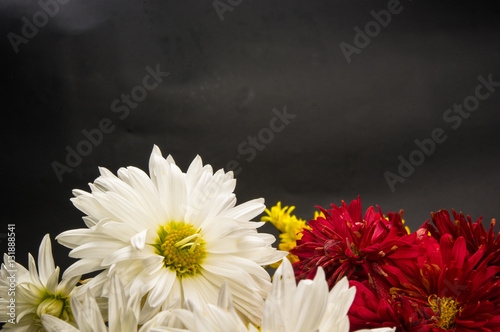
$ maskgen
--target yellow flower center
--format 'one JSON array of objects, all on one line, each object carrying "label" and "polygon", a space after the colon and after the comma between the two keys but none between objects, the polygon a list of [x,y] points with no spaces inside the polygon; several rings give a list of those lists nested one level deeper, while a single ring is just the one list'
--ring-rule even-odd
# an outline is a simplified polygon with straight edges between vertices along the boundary
[{"label": "yellow flower center", "polygon": [[36,310],[36,314],[39,318],[44,314],[46,314],[57,317],[65,321],[69,321],[73,319],[70,307],[69,297],[65,297],[60,295],[49,294],[47,293],[42,299],[42,301],[38,305]]},{"label": "yellow flower center", "polygon": [[197,230],[190,224],[183,222],[175,222],[173,221],[163,226],[160,226],[157,239],[154,246],[157,254],[164,256],[164,263],[166,267],[176,272],[178,277],[192,276],[200,272],[201,264],[206,256],[205,242],[199,233],[201,229]]},{"label": "yellow flower center", "polygon": [[440,298],[435,295],[431,295],[428,299],[429,304],[430,304],[432,309],[437,316],[437,321],[438,327],[446,330],[451,329],[455,326],[455,320],[456,316],[459,311],[459,306],[458,302],[451,298],[445,298],[447,297]]}]

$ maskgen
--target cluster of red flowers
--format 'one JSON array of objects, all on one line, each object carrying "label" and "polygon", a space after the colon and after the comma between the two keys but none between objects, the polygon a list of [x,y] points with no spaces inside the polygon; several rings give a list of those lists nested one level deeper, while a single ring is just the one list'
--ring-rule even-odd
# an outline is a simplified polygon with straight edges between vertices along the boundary
[{"label": "cluster of red flowers", "polygon": [[485,332],[500,331],[500,237],[494,233],[495,220],[492,220],[489,231],[484,228],[481,218],[474,222],[469,218],[452,210],[452,218],[446,210],[433,213],[432,218],[414,233],[409,233],[403,224],[402,213],[389,213],[385,216],[380,209],[370,207],[363,216],[359,197],[348,205],[343,202],[341,207],[333,206],[328,210],[321,209],[322,215],[309,222],[310,229],[304,229],[302,237],[291,251],[300,260],[294,264],[297,280],[313,278],[320,265],[324,270],[331,289],[342,277],[347,276],[351,285],[357,288],[356,298],[349,312],[351,331],[365,328],[396,327],[398,331],[424,332],[429,331]]}]

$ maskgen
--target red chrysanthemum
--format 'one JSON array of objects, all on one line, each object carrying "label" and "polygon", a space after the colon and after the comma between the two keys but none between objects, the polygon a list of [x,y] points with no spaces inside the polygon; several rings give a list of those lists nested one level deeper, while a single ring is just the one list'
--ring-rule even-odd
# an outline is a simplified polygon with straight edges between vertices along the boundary
[{"label": "red chrysanthemum", "polygon": [[455,240],[451,234],[445,234],[440,238],[440,242],[421,231],[418,240],[421,247],[426,249],[426,253],[420,257],[402,262],[398,261],[396,266],[383,266],[387,274],[387,280],[395,286],[390,289],[392,297],[404,297],[420,309],[422,314],[431,319],[424,327],[433,332],[447,331],[466,332],[480,331],[487,332],[500,331],[500,281],[496,274],[500,271],[499,266],[489,266],[489,261],[494,258],[494,254],[485,256],[486,246],[481,247],[474,254],[470,254],[466,247],[466,241],[463,237],[459,237]]},{"label": "red chrysanthemum", "polygon": [[463,213],[458,214],[455,210],[451,210],[454,221],[451,220],[450,215],[447,210],[442,210],[431,214],[433,224],[428,220],[423,226],[434,238],[438,240],[445,234],[450,234],[455,240],[462,236],[465,239],[467,250],[472,254],[476,252],[483,247],[485,251],[484,257],[488,257],[491,253],[496,255],[491,259],[490,264],[500,266],[500,235],[495,234],[494,229],[496,221],[492,219],[489,230],[487,232],[482,222],[482,217],[473,222],[470,216],[465,217]]},{"label": "red chrysanthemum", "polygon": [[408,235],[402,221],[400,213],[388,213],[386,219],[378,207],[378,212],[372,207],[368,208],[363,218],[360,199],[359,197],[348,206],[343,201],[340,207],[333,205],[329,211],[320,208],[323,214],[308,223],[311,229],[303,231],[303,237],[297,241],[297,246],[289,252],[299,257],[299,261],[294,264],[297,279],[312,279],[319,265],[324,269],[330,289],[345,275],[350,280],[364,281],[371,275],[384,273],[379,267],[396,259],[406,259],[418,256],[419,252],[412,243],[416,235]]}]

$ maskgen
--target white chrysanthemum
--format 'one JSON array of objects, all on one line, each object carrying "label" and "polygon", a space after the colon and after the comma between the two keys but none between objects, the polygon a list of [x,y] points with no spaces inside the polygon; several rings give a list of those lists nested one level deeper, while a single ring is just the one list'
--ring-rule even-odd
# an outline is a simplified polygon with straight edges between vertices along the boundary
[{"label": "white chrysanthemum", "polygon": [[[272,291],[266,300],[261,329],[262,332],[349,332],[349,321],[347,313],[354,299],[356,291],[354,287],[349,288],[347,279],[344,278],[329,292],[323,269],[319,268],[314,280],[301,280],[297,286],[295,281],[293,269],[289,261],[285,258],[273,277]],[[203,332],[247,331],[256,332],[256,328],[252,325],[245,326],[231,306],[230,291],[223,287],[220,294],[218,306],[210,305],[205,307],[202,312],[195,304],[190,304],[189,309],[175,309],[165,315],[170,319],[163,321],[162,327],[156,327],[155,331],[180,331]],[[357,332],[388,332],[395,331],[395,328],[361,329]],[[168,324],[172,322],[176,322],[176,327]],[[178,328],[180,320],[182,327]]]},{"label": "white chrysanthemum", "polygon": [[287,254],[275,250],[271,245],[275,240],[274,236],[256,232],[262,223],[248,221],[264,211],[263,199],[256,199],[237,206],[233,191],[236,183],[231,172],[217,171],[214,175],[210,165],[203,166],[199,155],[195,158],[185,174],[177,167],[172,157],[163,158],[159,149],[155,146],[151,155],[149,165],[150,177],[141,170],[134,167],[121,168],[116,176],[106,169],[100,168],[101,175],[91,186],[91,193],[75,189],[73,201],[74,205],[87,215],[84,220],[88,228],[67,231],[56,237],[60,243],[72,249],[69,256],[81,259],[64,272],[67,277],[105,269],[82,288],[82,292],[89,288],[98,295],[106,296],[109,282],[107,276],[111,269],[119,275],[127,292],[140,294],[145,297],[141,315],[140,323],[150,318],[161,308],[178,299],[183,303],[188,300],[198,304],[216,303],[220,287],[225,280],[233,291],[235,307],[238,313],[259,325],[265,296],[271,287],[269,274],[260,266],[277,261]]},{"label": "white chrysanthemum", "polygon": [[81,276],[66,277],[59,283],[60,268],[55,266],[52,253],[50,237],[47,233],[43,239],[39,248],[38,261],[38,271],[33,257],[29,253],[29,270],[12,260],[5,253],[0,275],[0,321],[7,322],[2,329],[14,331],[45,331],[40,320],[42,314],[52,315],[66,321],[75,323],[70,308],[70,298]]},{"label": "white chrysanthemum", "polygon": [[[75,297],[71,297],[71,309],[76,322],[77,328],[56,317],[48,315],[42,315],[41,320],[44,326],[48,332],[139,332],[149,332],[152,327],[156,326],[156,322],[155,318],[142,327],[138,325],[140,310],[140,298],[138,293],[133,296],[129,296],[125,293],[118,277],[114,275],[110,277],[110,285],[108,303],[108,318],[106,323],[100,310],[100,306],[89,290],[84,294],[82,303]],[[173,322],[166,321],[170,326]]]}]

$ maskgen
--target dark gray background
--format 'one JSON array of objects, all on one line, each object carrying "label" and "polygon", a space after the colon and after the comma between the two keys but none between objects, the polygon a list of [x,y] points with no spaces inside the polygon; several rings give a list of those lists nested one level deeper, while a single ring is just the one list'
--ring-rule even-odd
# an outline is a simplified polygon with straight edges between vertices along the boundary
[{"label": "dark gray background", "polygon": [[[2,188],[7,198],[2,201],[2,227],[11,222],[17,225],[17,259],[26,265],[28,251],[36,255],[42,235],[50,232],[52,239],[63,230],[84,227],[80,212],[69,202],[72,188],[85,189],[98,176],[97,166],[104,166],[115,172],[121,166],[135,165],[145,170],[154,143],[166,154],[171,154],[184,171],[197,153],[217,170],[234,159],[241,165],[236,192],[240,202],[263,196],[269,206],[279,201],[296,206],[297,215],[308,220],[313,214],[314,206],[353,200],[360,194],[364,208],[378,203],[385,212],[405,209],[405,218],[413,231],[427,219],[431,211],[454,208],[476,217],[483,216],[487,221],[500,215],[498,192],[500,188],[499,162],[500,88],[479,105],[479,109],[454,130],[442,120],[445,111],[475,91],[478,76],[492,74],[495,81],[500,81],[500,12],[489,2],[401,1],[402,9],[348,65],[338,45],[342,42],[353,44],[354,29],[374,20],[369,11],[386,9],[389,1],[243,1],[225,14],[222,22],[210,1],[121,1],[73,0],[59,8],[59,12],[26,44],[21,44],[16,55],[7,37],[8,32],[21,34],[24,16],[30,20],[41,7],[36,1],[0,0],[2,40],[2,113],[3,119]],[[413,140],[430,137],[433,128],[442,128],[449,138],[403,183],[396,184],[396,191],[392,193],[383,175],[385,171],[397,172],[399,154],[406,158],[416,147]],[[103,118],[109,118],[116,127],[60,183],[51,165],[55,161],[65,164],[66,146],[74,148],[84,137],[81,131],[95,129]],[[171,74],[122,121],[111,109],[111,102],[141,83],[148,65]],[[270,123],[273,108],[282,110],[285,104],[289,113],[297,115],[250,163],[237,147]],[[55,244],[56,264],[64,269],[72,262],[67,257],[68,250]]]}]

